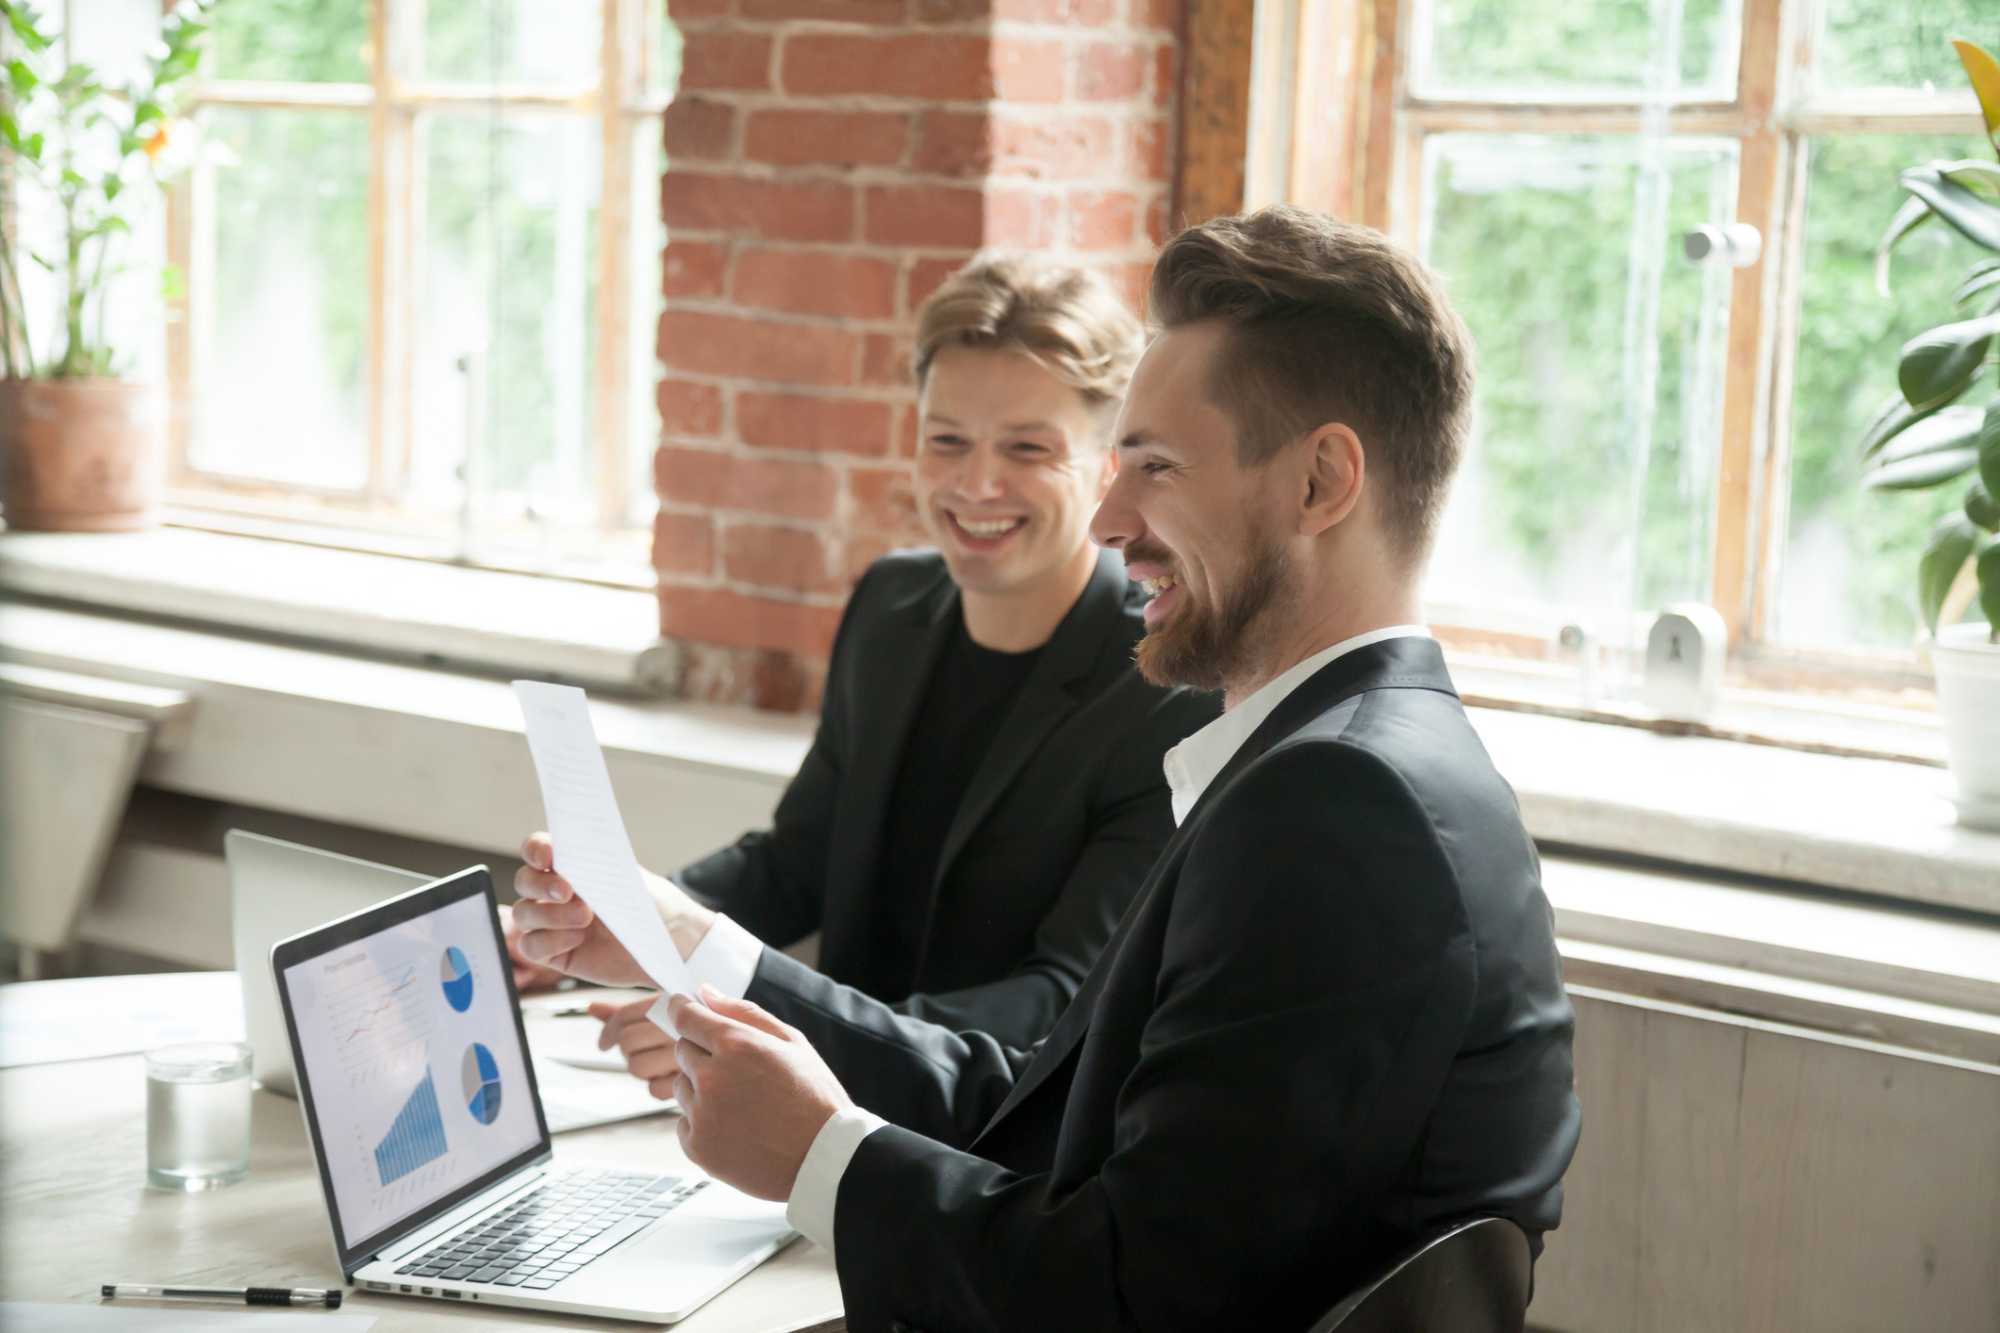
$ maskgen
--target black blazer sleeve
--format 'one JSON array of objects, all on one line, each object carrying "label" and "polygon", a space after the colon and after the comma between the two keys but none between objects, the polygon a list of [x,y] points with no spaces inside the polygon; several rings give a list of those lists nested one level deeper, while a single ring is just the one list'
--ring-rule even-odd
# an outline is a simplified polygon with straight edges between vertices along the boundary
[{"label": "black blazer sleeve", "polygon": [[[1110,1126],[1064,1123],[1063,1133],[1104,1134],[1108,1149],[1096,1174],[1074,1181],[1017,1173],[899,1126],[878,1130],[860,1145],[837,1191],[836,1256],[850,1329],[865,1333],[898,1322],[935,1329],[1280,1327],[1268,1302],[1328,1256],[1303,1249],[1335,1245],[1413,1158],[1428,1108],[1449,1071],[1473,1002],[1478,962],[1451,871],[1419,799],[1385,763],[1354,747],[1325,741],[1279,746],[1222,792],[1186,851],[1163,934],[1156,992]],[[957,1077],[987,1077],[979,1061],[934,1045]],[[830,1060],[838,1073],[853,1044],[843,1042]],[[1282,1311],[1303,1328],[1309,1312]]]},{"label": "black blazer sleeve", "polygon": [[976,1030],[958,1031],[910,1017],[854,988],[837,983],[780,952],[766,948],[745,996],[800,1030],[831,1067],[857,1105],[944,1143],[970,1143],[999,1107],[1035,1051],[1008,1046],[990,1034]]},{"label": "black blazer sleeve", "polygon": [[850,726],[837,701],[848,695],[837,683],[850,667],[851,645],[868,593],[869,578],[865,573],[846,605],[831,653],[818,728],[805,758],[780,799],[768,829],[749,832],[730,845],[684,867],[673,879],[699,901],[728,915],[761,940],[782,949],[820,928],[824,903],[824,875],[840,783],[850,755]]},{"label": "black blazer sleeve", "polygon": [[1007,1045],[1026,1047],[1044,1036],[1069,1004],[1174,831],[1170,794],[1161,765],[1163,752],[1216,717],[1216,697],[1177,690],[1160,696],[1139,726],[1104,737],[1108,750],[1103,781],[1092,799],[1092,829],[1069,869],[1060,894],[1038,926],[1031,951],[1008,974],[986,984],[946,992],[914,994],[896,1006],[900,1013],[942,1027],[983,1031]]}]

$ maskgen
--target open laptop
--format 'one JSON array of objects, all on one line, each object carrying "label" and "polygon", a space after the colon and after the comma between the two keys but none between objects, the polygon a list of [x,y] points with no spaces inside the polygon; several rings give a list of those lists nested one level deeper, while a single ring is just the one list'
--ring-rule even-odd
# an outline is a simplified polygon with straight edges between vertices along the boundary
[{"label": "open laptop", "polygon": [[[428,876],[233,828],[225,834],[224,849],[230,884],[234,954],[242,986],[246,1034],[253,1051],[253,1074],[266,1090],[296,1097],[291,1051],[268,960],[271,947],[280,940],[356,912],[429,881]],[[573,1055],[562,1065],[543,1058],[552,1051],[560,1058],[573,1049],[593,1051],[597,1024],[586,1018],[530,1023],[544,1110],[553,1134],[669,1111],[673,1104],[655,1100],[639,1080],[597,1072],[620,1063],[617,1050],[600,1053],[591,1070],[576,1068]],[[573,996],[567,1007],[575,1008],[582,997]]]},{"label": "open laptop", "polygon": [[275,945],[270,956],[305,1117],[344,1277],[367,1290],[657,1322],[677,1322],[791,1239],[781,1205],[756,1201],[689,1168],[673,1175],[606,1167],[557,1168],[485,868],[474,867]]},{"label": "open laptop", "polygon": [[427,882],[430,877],[232,828],[224,836],[224,853],[230,885],[234,958],[243,989],[246,1034],[252,1048],[253,1076],[267,1089],[289,1097],[296,1097],[290,1049],[274,983],[267,964],[271,947],[280,940],[353,913]]}]

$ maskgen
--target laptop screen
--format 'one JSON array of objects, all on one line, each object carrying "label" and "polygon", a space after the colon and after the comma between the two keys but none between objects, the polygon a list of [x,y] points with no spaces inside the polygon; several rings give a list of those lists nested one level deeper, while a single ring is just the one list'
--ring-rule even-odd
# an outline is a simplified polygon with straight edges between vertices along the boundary
[{"label": "laptop screen", "polygon": [[343,1263],[352,1251],[435,1216],[547,1144],[486,871],[481,867],[419,890],[278,946],[273,955],[299,1065],[301,1092],[314,1131]]}]

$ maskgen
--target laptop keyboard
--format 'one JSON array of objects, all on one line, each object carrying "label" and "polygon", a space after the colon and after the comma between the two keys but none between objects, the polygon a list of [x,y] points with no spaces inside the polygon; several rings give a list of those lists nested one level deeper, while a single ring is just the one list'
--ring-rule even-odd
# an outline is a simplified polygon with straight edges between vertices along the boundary
[{"label": "laptop keyboard", "polygon": [[604,1171],[583,1171],[556,1176],[465,1231],[452,1235],[398,1270],[397,1275],[537,1290],[550,1289],[704,1188],[709,1180]]}]

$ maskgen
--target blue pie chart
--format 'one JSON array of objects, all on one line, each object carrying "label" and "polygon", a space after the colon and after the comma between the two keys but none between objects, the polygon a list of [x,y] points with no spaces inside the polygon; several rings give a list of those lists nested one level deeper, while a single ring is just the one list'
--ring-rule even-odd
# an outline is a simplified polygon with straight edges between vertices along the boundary
[{"label": "blue pie chart", "polygon": [[468,1047],[462,1062],[462,1082],[468,1108],[472,1117],[481,1123],[490,1125],[498,1116],[501,1104],[501,1083],[496,1061],[489,1049],[482,1044],[474,1043]]},{"label": "blue pie chart", "polygon": [[446,949],[441,960],[441,984],[447,1002],[455,1012],[465,1012],[470,1006],[473,996],[473,980],[467,958],[459,948],[452,946]]}]

